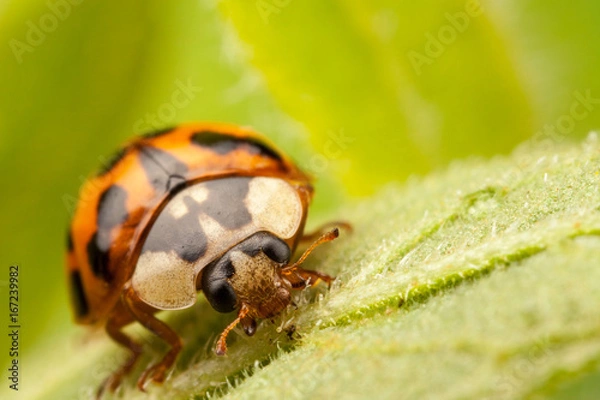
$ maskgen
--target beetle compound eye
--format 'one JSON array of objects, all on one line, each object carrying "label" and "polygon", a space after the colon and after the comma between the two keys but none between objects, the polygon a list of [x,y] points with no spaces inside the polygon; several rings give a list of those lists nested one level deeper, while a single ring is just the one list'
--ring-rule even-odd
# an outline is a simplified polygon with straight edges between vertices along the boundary
[{"label": "beetle compound eye", "polygon": [[271,259],[281,264],[285,264],[289,261],[290,257],[290,250],[287,244],[278,238],[272,237],[274,236],[270,236],[262,242],[262,251]]},{"label": "beetle compound eye", "polygon": [[234,291],[227,281],[223,280],[217,280],[213,281],[209,281],[203,287],[204,292],[211,306],[217,311],[223,313],[227,313],[233,311],[236,305],[236,296]]},{"label": "beetle compound eye", "polygon": [[228,257],[223,257],[222,259],[207,267],[203,273],[201,287],[207,299],[213,308],[218,312],[227,313],[233,311],[237,304],[237,297],[235,292],[227,280],[230,277],[234,274],[234,269]]},{"label": "beetle compound eye", "polygon": [[270,233],[266,232],[259,232],[237,246],[236,248],[253,257],[261,251],[272,260],[281,264],[287,264],[291,255],[290,247],[282,240]]}]

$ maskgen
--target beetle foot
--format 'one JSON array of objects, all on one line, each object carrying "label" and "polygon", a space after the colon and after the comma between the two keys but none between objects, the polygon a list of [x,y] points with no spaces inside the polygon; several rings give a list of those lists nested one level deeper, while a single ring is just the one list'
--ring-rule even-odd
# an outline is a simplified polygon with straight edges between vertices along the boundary
[{"label": "beetle foot", "polygon": [[96,395],[96,400],[100,400],[106,392],[114,393],[120,385],[122,380],[123,374],[119,372],[113,374],[106,379],[104,381],[97,390]]},{"label": "beetle foot", "polygon": [[146,392],[145,388],[148,381],[152,381],[156,383],[160,383],[164,382],[166,376],[166,372],[169,366],[165,366],[163,362],[153,365],[145,370],[138,380],[137,386],[141,391]]},{"label": "beetle foot", "polygon": [[133,368],[141,352],[140,347],[132,347],[133,353],[129,359],[122,365],[120,369],[116,371],[103,381],[96,393],[96,400],[100,400],[106,392],[114,393],[118,389],[122,382],[123,378],[129,374]]}]

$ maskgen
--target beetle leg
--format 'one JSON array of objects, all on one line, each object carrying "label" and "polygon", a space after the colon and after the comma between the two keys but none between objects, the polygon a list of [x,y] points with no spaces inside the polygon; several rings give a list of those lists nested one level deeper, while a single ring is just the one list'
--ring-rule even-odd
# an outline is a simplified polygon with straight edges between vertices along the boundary
[{"label": "beetle leg", "polygon": [[348,222],[342,221],[333,221],[325,224],[321,226],[313,232],[305,234],[301,237],[300,242],[302,243],[313,242],[317,240],[323,235],[334,228],[341,228],[346,231],[350,233],[354,230]]},{"label": "beetle leg", "polygon": [[315,241],[311,245],[294,264],[282,268],[282,276],[289,281],[294,289],[298,289],[303,288],[310,284],[316,282],[319,278],[330,285],[334,278],[322,272],[302,269],[300,266],[314,249],[319,245],[333,240],[339,236],[339,230],[337,227],[332,230],[324,233]]},{"label": "beetle leg", "polygon": [[293,289],[301,289],[306,287],[317,282],[319,279],[322,280],[330,286],[332,282],[335,278],[327,274],[323,273],[319,271],[311,270],[306,270],[298,267],[283,276],[291,283]]},{"label": "beetle leg", "polygon": [[100,399],[107,388],[112,393],[119,387],[123,377],[130,373],[142,352],[142,346],[136,342],[123,332],[122,329],[133,321],[131,314],[125,309],[123,303],[119,302],[114,312],[110,315],[105,328],[109,336],[118,343],[130,350],[131,354],[119,369],[116,371],[103,382],[96,393],[96,399]]},{"label": "beetle leg", "polygon": [[339,236],[339,230],[337,227],[332,230],[328,231],[323,234],[315,241],[310,245],[296,262],[283,268],[284,274],[290,272],[288,271],[293,271],[299,268],[299,265],[301,265],[312,251],[317,247],[322,244],[331,241],[335,239]]},{"label": "beetle leg", "polygon": [[163,382],[167,371],[172,367],[178,355],[182,348],[182,339],[169,326],[154,316],[152,312],[142,305],[146,303],[143,303],[136,294],[132,287],[128,285],[124,290],[123,296],[125,303],[136,320],[149,330],[169,344],[172,348],[164,356],[161,361],[147,368],[138,380],[137,385],[140,390],[145,391],[144,385],[149,378],[155,382]]}]

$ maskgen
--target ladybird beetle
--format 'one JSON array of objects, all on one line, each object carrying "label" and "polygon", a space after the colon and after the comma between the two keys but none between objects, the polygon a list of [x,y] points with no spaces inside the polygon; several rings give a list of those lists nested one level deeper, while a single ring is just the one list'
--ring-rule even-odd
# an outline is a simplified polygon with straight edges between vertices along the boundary
[{"label": "ladybird beetle", "polygon": [[[125,326],[137,321],[170,345],[170,349],[160,361],[146,369],[136,384],[143,391],[147,381],[162,382],[182,348],[182,340],[168,325],[155,317],[157,311],[189,308],[196,302],[197,292],[201,290],[215,311],[226,313],[237,310],[237,317],[221,334],[216,345],[216,354],[226,354],[226,336],[239,322],[247,335],[255,334],[256,320],[274,317],[290,304],[290,289],[300,289],[319,280],[329,283],[334,279],[325,273],[300,268],[300,264],[315,247],[338,237],[338,229],[323,229],[312,235],[302,235],[313,190],[309,177],[258,134],[246,128],[217,123],[191,123],[145,135],[131,142],[116,154],[98,174],[84,184],[68,235],[67,272],[75,321],[82,324],[103,325],[112,339],[129,350],[132,355],[99,387],[98,398],[106,389],[113,391],[133,368],[142,352],[142,346],[122,330]],[[300,240],[315,240],[295,263],[291,263],[291,257]]]}]

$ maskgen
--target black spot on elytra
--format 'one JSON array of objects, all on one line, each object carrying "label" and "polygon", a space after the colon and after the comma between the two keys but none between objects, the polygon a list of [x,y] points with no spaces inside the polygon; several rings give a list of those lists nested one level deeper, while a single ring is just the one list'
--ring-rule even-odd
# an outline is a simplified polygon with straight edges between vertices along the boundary
[{"label": "black spot on elytra", "polygon": [[[120,149],[115,152],[109,157],[107,162],[102,165],[99,170],[97,176],[101,176],[106,174],[112,170],[125,156],[131,146],[136,146],[134,145],[124,147]],[[166,128],[150,132],[142,135],[143,138],[149,139],[158,137],[169,133],[173,131],[175,127]]]},{"label": "black spot on elytra", "polygon": [[187,183],[186,179],[182,176],[176,175],[171,175],[173,176],[169,176],[169,178],[167,182],[167,191],[171,192],[184,187]]},{"label": "black spot on elytra", "polygon": [[109,259],[108,250],[101,250],[99,246],[98,247],[98,242],[105,242],[106,238],[98,240],[98,231],[92,237],[88,243],[86,249],[90,266],[95,276],[105,281],[110,281],[110,275],[108,269],[108,263]]},{"label": "black spot on elytra", "polygon": [[260,141],[254,138],[240,138],[222,133],[207,131],[203,131],[194,134],[191,138],[192,143],[204,147],[208,148],[217,153],[223,155],[227,154],[238,149],[243,149],[250,153],[273,159],[280,162],[282,161],[282,157],[275,151]]},{"label": "black spot on elytra", "polygon": [[141,252],[149,251],[154,252],[168,252],[172,250],[182,259],[189,262],[194,262],[205,254],[207,247],[207,238],[200,224],[199,215],[201,212],[200,205],[190,197],[185,197],[184,202],[188,208],[188,212],[178,218],[173,217],[169,212],[165,212],[161,213],[155,222]]},{"label": "black spot on elytra", "polygon": [[74,248],[72,237],[72,235],[70,229],[67,232],[67,247],[69,252],[72,252]]},{"label": "black spot on elytra", "polygon": [[103,164],[99,170],[97,176],[101,176],[106,174],[112,170],[124,157],[127,153],[128,147],[125,147],[120,149],[111,155],[106,163]]},{"label": "black spot on elytra", "polygon": [[99,200],[97,210],[98,218],[97,223],[99,231],[104,230],[109,230],[118,225],[126,221],[128,214],[126,206],[127,194],[126,190],[118,185],[112,185],[102,193]]},{"label": "black spot on elytra", "polygon": [[207,181],[205,184],[208,189],[208,197],[202,204],[202,212],[214,219],[222,226],[229,229],[234,229],[243,227],[252,221],[252,217],[249,213],[244,202],[249,190],[249,183],[252,178],[244,177],[229,178],[211,181]]},{"label": "black spot on elytra", "polygon": [[142,135],[142,137],[149,139],[151,138],[155,138],[166,134],[173,131],[176,127],[168,127],[166,128],[165,128],[149,132]]},{"label": "black spot on elytra", "polygon": [[155,189],[160,192],[166,192],[171,190],[179,184],[186,181],[184,177],[189,170],[185,164],[169,153],[150,146],[145,146],[140,149],[139,158],[148,180]]},{"label": "black spot on elytra", "polygon": [[74,309],[76,317],[80,318],[88,314],[89,310],[87,299],[86,299],[82,281],[79,271],[73,271],[70,275],[70,289],[72,302]]},{"label": "black spot on elytra", "polygon": [[87,252],[90,265],[94,274],[98,277],[108,281],[110,278],[108,271],[108,255],[111,243],[111,230],[126,221],[129,215],[126,208],[127,192],[121,187],[117,185],[112,185],[102,193],[98,202],[97,217],[97,230],[87,245]]}]

